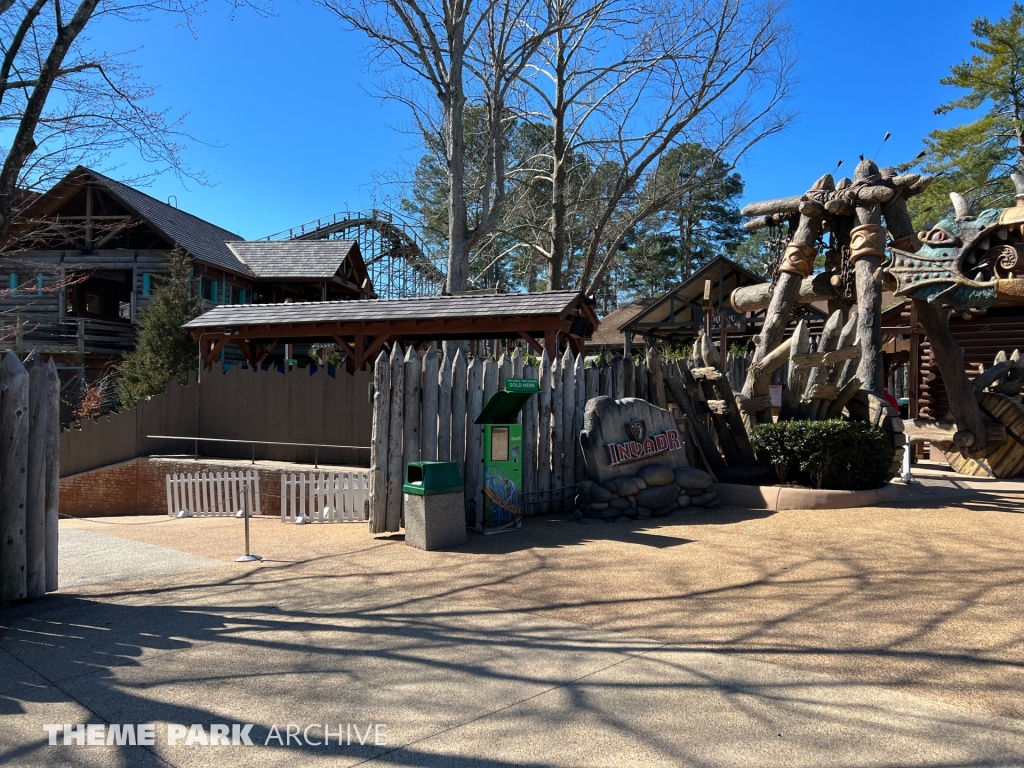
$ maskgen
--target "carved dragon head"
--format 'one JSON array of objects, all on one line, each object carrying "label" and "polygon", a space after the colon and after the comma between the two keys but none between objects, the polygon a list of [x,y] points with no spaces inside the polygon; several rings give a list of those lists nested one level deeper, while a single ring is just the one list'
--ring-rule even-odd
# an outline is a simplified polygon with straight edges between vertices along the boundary
[{"label": "carved dragon head", "polygon": [[915,253],[890,247],[884,271],[897,281],[896,295],[921,299],[961,312],[987,309],[994,306],[1024,304],[1024,176],[1013,174],[1013,180],[1017,191],[1015,208],[987,209],[976,215],[962,195],[951,193],[955,216],[940,221],[928,231],[919,233],[920,248]]}]

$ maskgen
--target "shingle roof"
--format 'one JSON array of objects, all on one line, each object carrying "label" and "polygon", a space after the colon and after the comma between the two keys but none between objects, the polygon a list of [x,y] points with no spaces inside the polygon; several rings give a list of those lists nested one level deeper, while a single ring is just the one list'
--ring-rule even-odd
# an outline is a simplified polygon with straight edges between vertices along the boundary
[{"label": "shingle roof", "polygon": [[226,241],[243,241],[242,237],[191,214],[167,204],[133,188],[90,169],[81,169],[89,174],[111,194],[142,217],[152,226],[173,242],[186,250],[197,260],[241,274],[251,273],[227,246]]},{"label": "shingle roof", "polygon": [[259,278],[274,279],[299,278],[316,278],[329,279],[337,273],[357,241],[351,240],[317,241],[233,241],[227,243],[227,248]]},{"label": "shingle roof", "polygon": [[550,292],[453,296],[438,296],[388,300],[361,300],[250,305],[221,305],[191,321],[184,327],[193,328],[304,323],[357,322],[388,320],[529,316],[560,315],[581,297],[576,291],[552,291]]},{"label": "shingle roof", "polygon": [[631,320],[638,314],[655,303],[659,299],[652,297],[641,298],[623,306],[619,307],[601,319],[601,326],[587,342],[587,346],[621,346],[624,342],[624,333],[618,328]]}]

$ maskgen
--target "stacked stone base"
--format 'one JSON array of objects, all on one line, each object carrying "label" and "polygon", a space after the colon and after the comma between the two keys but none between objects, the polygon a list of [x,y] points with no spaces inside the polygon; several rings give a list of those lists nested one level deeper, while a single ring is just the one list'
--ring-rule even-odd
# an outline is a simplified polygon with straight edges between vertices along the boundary
[{"label": "stacked stone base", "polygon": [[574,515],[579,522],[588,524],[663,517],[673,514],[696,514],[718,505],[711,475],[696,468],[673,469],[660,465],[648,465],[640,470],[635,477],[621,477],[601,482],[585,480],[578,484]]}]

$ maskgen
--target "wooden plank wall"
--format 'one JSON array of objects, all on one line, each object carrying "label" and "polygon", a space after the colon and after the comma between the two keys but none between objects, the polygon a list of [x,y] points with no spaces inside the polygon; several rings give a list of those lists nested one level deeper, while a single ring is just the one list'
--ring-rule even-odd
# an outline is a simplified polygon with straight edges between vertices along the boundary
[{"label": "wooden plank wall", "polygon": [[[355,449],[308,448],[293,446],[256,446],[256,458],[299,463],[368,466],[372,411],[369,400],[372,371],[360,371],[353,375],[340,370],[332,378],[326,369],[293,368],[282,374],[277,369],[257,370],[236,366],[223,373],[205,373],[200,388],[193,375],[186,386],[172,380],[164,394],[148,399],[136,408],[83,423],[81,429],[68,429],[60,435],[61,476],[68,476],[140,456],[193,453],[194,442],[146,440],[146,435],[182,435],[216,438],[359,446]],[[220,443],[199,443],[199,455],[227,458],[251,458],[252,446]]]},{"label": "wooden plank wall", "polygon": [[[666,407],[660,357],[654,352],[645,364],[621,357],[584,363],[584,358],[566,353],[557,360],[549,360],[546,351],[536,363],[524,361],[522,348],[517,347],[512,356],[465,358],[460,349],[451,361],[443,357],[438,364],[418,365],[409,349],[398,355],[405,375],[399,380],[394,374],[395,353],[381,353],[375,362],[376,382],[390,382],[387,391],[379,389],[373,395],[373,420],[376,426],[371,458],[370,533],[396,532],[401,528],[402,483],[407,462],[433,457],[434,440],[422,441],[422,435],[449,436],[448,455],[459,463],[464,482],[468,517],[482,509],[481,427],[474,423],[488,397],[503,385],[503,376],[520,374],[528,378],[539,378],[541,389],[519,416],[524,428],[524,466],[523,479],[524,515],[530,516],[543,512],[571,509],[577,483],[586,477],[578,437],[587,400],[602,394],[618,398],[643,396],[661,407]],[[420,377],[411,385],[420,395],[411,399],[421,406],[423,393],[452,401],[417,408],[417,425],[409,423],[408,374]],[[424,370],[443,378],[428,387],[423,382]],[[405,435],[416,435],[418,444],[410,451]],[[441,414],[456,414],[448,424],[440,425]],[[437,353],[429,348],[419,356],[429,358]],[[444,456],[444,446],[437,445],[437,454]]]},{"label": "wooden plank wall", "polygon": [[[992,367],[995,356],[1000,350],[1009,354],[1019,347],[1024,354],[1024,308],[998,308],[969,321],[954,316],[950,320],[950,329],[963,354],[965,368],[971,380],[983,370]],[[935,363],[926,337],[922,337],[920,351],[919,415],[926,418],[941,419],[949,415],[949,403],[940,373]]]}]

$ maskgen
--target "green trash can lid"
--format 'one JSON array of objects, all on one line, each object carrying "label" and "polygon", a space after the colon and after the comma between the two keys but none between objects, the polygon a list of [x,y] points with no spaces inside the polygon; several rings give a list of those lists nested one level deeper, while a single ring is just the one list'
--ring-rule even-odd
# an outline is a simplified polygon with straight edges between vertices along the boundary
[{"label": "green trash can lid", "polygon": [[406,478],[403,488],[403,492],[416,495],[430,495],[463,492],[464,488],[463,482],[457,462],[445,461],[419,461],[407,463]]}]

